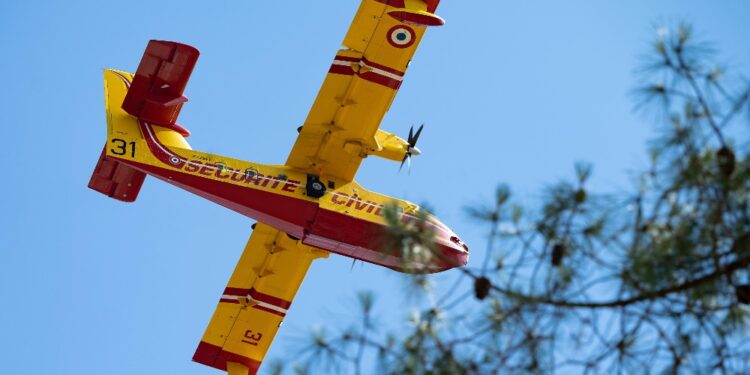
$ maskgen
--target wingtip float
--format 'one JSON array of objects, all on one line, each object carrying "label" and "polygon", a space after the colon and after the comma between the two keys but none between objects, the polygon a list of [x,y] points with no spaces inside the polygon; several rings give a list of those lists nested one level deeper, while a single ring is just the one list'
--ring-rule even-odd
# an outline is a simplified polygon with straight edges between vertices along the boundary
[{"label": "wingtip float", "polygon": [[[312,261],[327,256],[331,252],[405,272],[438,272],[467,264],[468,248],[452,230],[414,204],[366,190],[353,180],[363,159],[371,154],[401,163],[420,153],[415,144],[421,129],[406,140],[378,128],[403,80],[406,69],[427,27],[444,23],[434,13],[439,0],[363,0],[343,43],[346,48],[338,51],[285,165],[265,165],[193,150],[185,139],[190,133],[176,122],[182,107],[187,100],[183,93],[199,55],[198,49],[176,42],[150,41],[135,74],[112,70],[104,71],[108,138],[88,186],[112,198],[127,202],[135,201],[146,176],[154,177],[198,195],[258,221],[221,298],[194,356],[194,361],[235,374],[252,374],[256,373]],[[389,204],[396,205],[402,221],[428,227],[435,233],[433,257],[405,259],[397,249],[384,248],[382,237],[386,230],[384,207]]]}]

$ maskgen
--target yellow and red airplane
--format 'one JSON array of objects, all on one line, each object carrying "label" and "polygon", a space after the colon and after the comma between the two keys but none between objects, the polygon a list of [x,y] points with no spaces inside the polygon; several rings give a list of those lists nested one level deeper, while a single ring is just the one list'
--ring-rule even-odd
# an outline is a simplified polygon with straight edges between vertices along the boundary
[{"label": "yellow and red airplane", "polygon": [[[438,272],[466,264],[469,249],[452,230],[414,204],[366,190],[353,180],[363,158],[373,155],[403,163],[419,153],[416,143],[423,128],[411,130],[407,141],[378,128],[401,85],[406,69],[427,27],[442,25],[444,20],[434,14],[439,0],[363,0],[343,43],[345,47],[337,53],[311,110],[284,165],[264,165],[193,150],[186,141],[189,132],[175,122],[182,106],[188,100],[182,95],[199,54],[195,48],[174,42],[150,41],[135,75],[115,70],[105,70],[104,79],[108,138],[88,186],[112,198],[127,202],[135,201],[147,174],[224,206],[258,221],[193,357],[194,361],[234,374],[255,374],[259,367],[312,261],[335,253],[405,272]],[[382,211],[387,204],[396,205],[402,221],[429,227],[434,233],[433,257],[404,257],[399,249],[388,248],[382,239],[386,229]]]}]

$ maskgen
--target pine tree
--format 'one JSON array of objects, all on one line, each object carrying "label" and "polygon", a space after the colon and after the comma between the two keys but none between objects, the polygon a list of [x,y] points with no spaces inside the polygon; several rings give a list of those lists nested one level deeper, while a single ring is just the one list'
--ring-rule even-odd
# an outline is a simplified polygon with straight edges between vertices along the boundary
[{"label": "pine tree", "polygon": [[[637,185],[630,194],[598,194],[587,189],[592,168],[584,163],[575,166],[575,179],[549,186],[538,209],[515,204],[508,186],[497,187],[494,202],[466,210],[470,217],[488,228],[487,254],[481,268],[460,267],[461,279],[436,294],[427,275],[410,276],[434,302],[411,318],[410,331],[393,334],[378,332],[372,324],[373,295],[360,294],[361,321],[331,336],[318,331],[296,371],[302,373],[326,372],[412,374],[603,373],[607,374],[692,373],[750,374],[750,307],[750,157],[747,138],[750,121],[750,80],[727,78],[720,66],[709,63],[714,56],[709,46],[694,37],[691,27],[684,24],[659,30],[637,91],[638,110],[658,112],[660,134],[651,142],[650,167],[639,175]],[[391,241],[406,246],[427,246],[426,235],[392,221]],[[380,359],[376,368],[363,369],[362,359],[370,353]]]}]

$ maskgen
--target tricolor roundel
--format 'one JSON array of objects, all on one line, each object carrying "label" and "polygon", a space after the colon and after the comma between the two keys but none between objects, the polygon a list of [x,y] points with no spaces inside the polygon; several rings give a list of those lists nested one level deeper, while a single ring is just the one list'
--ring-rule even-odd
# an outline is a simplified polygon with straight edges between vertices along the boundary
[{"label": "tricolor roundel", "polygon": [[416,35],[413,29],[407,26],[403,25],[397,25],[390,29],[387,34],[388,42],[393,46],[397,48],[407,48],[415,43]]}]

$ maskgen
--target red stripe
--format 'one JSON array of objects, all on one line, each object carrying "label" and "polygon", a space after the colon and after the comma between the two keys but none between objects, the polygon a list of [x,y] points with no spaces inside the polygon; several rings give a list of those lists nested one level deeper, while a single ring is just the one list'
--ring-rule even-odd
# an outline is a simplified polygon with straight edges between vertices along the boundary
[{"label": "red stripe", "polygon": [[[351,75],[355,75],[355,74],[368,81],[388,87],[396,90],[401,86],[401,81],[384,76],[381,74],[373,71],[369,71],[364,73],[355,73],[351,66],[338,65],[334,64],[329,68],[329,73],[334,74]],[[405,73],[396,69],[373,62],[365,58],[360,58],[336,55],[335,60],[357,63],[361,61],[370,67],[403,77]]]},{"label": "red stripe", "polygon": [[350,75],[354,75],[354,70],[349,66],[337,65],[333,64],[329,70],[329,73],[335,74]]},{"label": "red stripe", "polygon": [[403,77],[405,74],[405,72],[400,71],[390,67],[373,62],[369,60],[365,57],[363,57],[362,60],[366,65],[394,74],[398,75]]},{"label": "red stripe", "polygon": [[252,299],[279,307],[283,309],[287,309],[291,306],[291,302],[268,294],[263,293],[258,291],[253,288],[249,289],[228,287],[224,289],[223,295],[231,296],[246,297],[249,295]]},{"label": "red stripe", "polygon": [[360,60],[360,58],[356,57],[344,56],[340,55],[336,55],[334,60],[352,62],[359,62]]},{"label": "red stripe", "polygon": [[388,87],[397,91],[400,87],[402,82],[376,73],[371,71],[358,75],[362,78],[368,81]]},{"label": "red stripe", "polygon": [[226,287],[223,293],[225,295],[238,296],[245,297],[250,293],[250,289],[238,288]]},{"label": "red stripe", "polygon": [[279,230],[299,238],[304,237],[304,232],[313,220],[318,207],[317,202],[311,202],[253,188],[210,179],[182,172],[135,162],[131,160],[112,157],[115,159],[153,176],[249,217],[267,224]]},{"label": "red stripe", "polygon": [[[187,159],[175,153],[165,145],[160,142],[156,136],[152,125],[139,120],[140,128],[150,150],[155,157],[163,163],[172,167],[181,169],[185,164]],[[178,158],[176,163],[171,162],[173,156]],[[163,150],[167,150],[171,155]]]},{"label": "red stripe", "polygon": [[[112,157],[112,158],[186,190],[299,238],[303,238],[303,243],[369,262],[397,269],[400,253],[390,252],[392,256],[384,256],[390,251],[381,249],[377,242],[384,230],[384,224],[375,223],[346,214],[320,209],[317,203],[251,188],[189,174],[180,171],[138,163],[131,160]],[[437,262],[437,268],[443,270],[466,264],[468,257],[462,246],[450,242],[449,237],[454,235],[448,230],[438,231],[436,244],[448,262]],[[253,298],[287,309],[290,302],[253,292]]]},{"label": "red stripe", "polygon": [[271,295],[265,294],[256,290],[254,288],[249,291],[249,295],[254,299],[263,302],[279,307],[283,309],[287,309],[291,306],[291,302]]},{"label": "red stripe", "polygon": [[223,371],[227,371],[227,362],[232,362],[239,363],[247,367],[249,370],[247,374],[252,375],[256,374],[262,362],[234,353],[225,351],[220,347],[201,341],[199,344],[193,357],[193,361]]},{"label": "red stripe", "polygon": [[252,307],[259,310],[277,315],[283,317],[287,314],[271,309],[258,305],[257,305],[252,306]]},{"label": "red stripe", "polygon": [[126,77],[118,72],[114,71],[111,71],[115,74],[123,81],[128,89],[130,88],[130,80]]},{"label": "red stripe", "polygon": [[391,78],[382,75],[378,73],[373,71],[369,71],[364,73],[355,73],[349,66],[332,65],[329,71],[330,74],[355,75],[355,74],[364,79],[371,82],[382,85],[395,90],[400,89],[401,81]]},{"label": "red stripe", "polygon": [[[299,238],[303,238],[303,243],[322,248],[326,250],[398,270],[400,253],[383,254],[387,252],[379,248],[377,241],[384,231],[384,224],[375,223],[348,215],[318,208],[316,203],[219,181],[199,177],[181,172],[134,162],[129,159],[112,158],[219,204]],[[449,258],[448,262],[437,261],[435,272],[466,264],[468,255],[461,246],[451,243],[447,231],[437,231],[437,245],[444,257]]]},{"label": "red stripe", "polygon": [[[283,317],[285,317],[286,314],[282,312],[275,310],[259,305],[253,305],[252,307],[259,310],[277,315]],[[238,300],[234,299],[230,299],[222,298],[219,302],[222,303],[237,304],[241,303]]]}]

